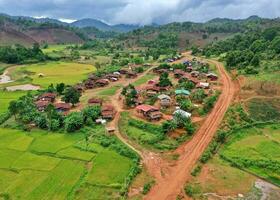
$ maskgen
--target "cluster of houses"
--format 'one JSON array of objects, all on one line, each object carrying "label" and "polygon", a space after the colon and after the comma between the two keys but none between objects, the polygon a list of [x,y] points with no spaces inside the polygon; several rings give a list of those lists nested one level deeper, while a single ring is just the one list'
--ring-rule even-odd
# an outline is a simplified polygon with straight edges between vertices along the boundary
[{"label": "cluster of houses", "polygon": [[55,102],[57,97],[55,93],[46,92],[48,93],[44,93],[36,98],[35,104],[38,110],[42,112],[46,110],[46,109],[49,104],[53,104],[55,108],[58,112],[61,112],[66,114],[71,108],[71,104],[62,102]]},{"label": "cluster of houses", "polygon": [[99,77],[93,74],[89,76],[87,80],[86,80],[82,83],[76,85],[75,87],[78,91],[83,92],[84,90],[96,88],[100,87],[104,87],[110,84],[110,82],[115,82],[119,80],[120,80],[121,77],[124,76],[127,78],[135,78],[137,77],[137,73],[130,70],[122,69],[121,70],[111,73],[103,75],[104,76]]},{"label": "cluster of houses", "polygon": [[168,63],[171,63],[176,61],[182,58],[182,56],[180,55],[178,55],[171,58],[169,58],[165,61]]}]

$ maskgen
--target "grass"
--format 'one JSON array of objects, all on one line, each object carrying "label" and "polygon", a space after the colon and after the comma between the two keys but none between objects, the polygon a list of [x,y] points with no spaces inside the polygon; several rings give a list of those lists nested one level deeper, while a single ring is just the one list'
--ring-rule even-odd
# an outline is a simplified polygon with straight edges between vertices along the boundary
[{"label": "grass", "polygon": [[[160,126],[136,120],[130,117],[128,113],[122,113],[121,116],[120,124],[120,128],[121,132],[137,143],[146,148],[154,150],[168,150],[175,149],[181,143],[175,139],[172,138],[167,136],[164,136],[160,129],[161,129]],[[137,126],[137,124],[141,124],[143,127]],[[180,139],[185,140],[183,135]],[[129,123],[132,121],[134,123]]]},{"label": "grass", "polygon": [[112,96],[123,86],[119,85],[114,85],[116,86],[113,86],[107,89],[105,89],[97,93],[98,96]]},{"label": "grass", "polygon": [[131,160],[114,152],[115,151],[104,150],[103,152],[99,153],[93,161],[93,166],[88,176],[88,178],[87,182],[93,185],[119,185],[124,182],[125,179],[133,164]]},{"label": "grass", "polygon": [[144,76],[139,79],[133,83],[134,87],[135,85],[136,87],[148,82],[148,81],[153,79],[157,76],[153,74],[148,74]]},{"label": "grass", "polygon": [[12,66],[10,64],[0,63],[0,75],[2,75],[6,69],[10,66]]},{"label": "grass", "polygon": [[43,199],[55,199],[59,200],[68,199],[120,199],[119,189],[124,183],[131,169],[135,164],[132,159],[120,155],[112,148],[106,148],[93,141],[84,148],[78,146],[84,142],[84,133],[95,134],[94,136],[98,137],[105,133],[104,128],[97,127],[88,129],[72,134],[54,133],[50,133],[40,130],[33,130],[30,132],[26,132],[19,130],[0,128],[0,194],[7,194],[10,199],[28,199],[32,200]]},{"label": "grass", "polygon": [[23,96],[27,93],[24,91],[18,91],[12,92],[4,91],[0,91],[0,114],[3,113],[5,113],[8,109],[9,103],[14,100],[16,100],[22,96]]},{"label": "grass", "polygon": [[[83,80],[84,79],[86,79],[88,74],[95,71],[96,69],[91,65],[83,64],[68,62],[46,62],[48,63],[43,63],[23,66],[16,69],[11,75],[15,80],[19,77],[24,77],[22,76],[28,75],[32,80],[32,84],[39,85],[43,87],[44,88],[48,87],[50,84],[55,84],[63,82],[63,83],[68,84],[70,85],[75,84]],[[43,77],[39,77],[40,72],[44,75]]]},{"label": "grass", "polygon": [[225,145],[221,152],[221,156],[226,160],[239,167],[257,175],[277,185],[280,185],[280,173],[279,169],[280,163],[280,146],[279,141],[275,140],[275,136],[277,133],[280,134],[280,129],[276,129],[271,133],[269,130],[273,129],[271,125],[260,128],[253,128],[243,129],[237,132],[231,139],[229,143]]}]

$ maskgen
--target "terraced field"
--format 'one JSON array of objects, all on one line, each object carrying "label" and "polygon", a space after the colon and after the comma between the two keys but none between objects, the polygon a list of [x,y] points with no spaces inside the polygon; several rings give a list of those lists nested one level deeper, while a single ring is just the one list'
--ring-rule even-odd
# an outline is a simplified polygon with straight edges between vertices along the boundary
[{"label": "terraced field", "polygon": [[[106,148],[94,142],[88,144],[88,150],[83,147],[84,136],[82,132],[72,134],[50,133],[39,131],[25,132],[18,130],[0,128],[0,195],[12,199],[52,199],[56,200],[65,199],[112,199],[121,197],[119,192],[126,180],[127,175],[135,164],[130,158],[122,156],[111,148]],[[98,134],[104,134],[104,130],[101,126],[91,130]]]}]

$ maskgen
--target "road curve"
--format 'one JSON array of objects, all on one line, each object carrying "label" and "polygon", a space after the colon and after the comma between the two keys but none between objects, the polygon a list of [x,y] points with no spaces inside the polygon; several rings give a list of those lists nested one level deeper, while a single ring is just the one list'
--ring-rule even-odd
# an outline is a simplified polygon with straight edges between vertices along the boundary
[{"label": "road curve", "polygon": [[223,118],[225,113],[233,100],[235,91],[236,91],[235,85],[232,81],[230,76],[229,76],[222,63],[212,60],[208,60],[208,62],[215,64],[220,74],[220,80],[222,84],[222,92],[216,104],[211,112],[205,121],[192,139],[191,141],[184,143],[175,151],[181,155],[176,165],[170,169],[168,174],[165,174],[165,177],[157,181],[157,183],[145,197],[144,200],[175,200],[178,194],[181,192],[184,185],[191,177],[190,173],[193,168],[200,157],[211,141],[215,134]]}]

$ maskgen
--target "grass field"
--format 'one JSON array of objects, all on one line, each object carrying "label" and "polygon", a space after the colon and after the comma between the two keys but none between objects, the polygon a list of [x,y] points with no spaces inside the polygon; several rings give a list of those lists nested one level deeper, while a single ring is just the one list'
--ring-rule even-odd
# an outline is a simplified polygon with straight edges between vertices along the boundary
[{"label": "grass field", "polygon": [[263,127],[243,129],[234,134],[229,143],[225,145],[220,154],[226,160],[230,162],[234,165],[240,168],[245,169],[250,172],[259,176],[279,186],[280,186],[280,173],[279,169],[280,165],[280,142],[279,144],[280,126],[278,125],[268,125]]},{"label": "grass field", "polygon": [[[92,142],[88,144],[88,150],[84,148],[79,148],[79,144],[84,142],[84,138],[83,131],[72,134],[50,133],[39,130],[34,130],[30,132],[24,132],[19,130],[0,128],[0,196],[4,194],[10,199],[20,200],[25,199],[35,200],[40,199],[53,199],[57,200],[72,199],[119,199],[120,196],[119,191],[128,174],[135,163],[129,158],[122,156],[112,149],[106,148],[96,143]],[[96,134],[105,134],[105,129],[99,126],[94,129],[89,129]]]},{"label": "grass field", "polygon": [[17,91],[13,92],[3,91],[0,90],[0,114],[6,112],[8,108],[10,102],[14,100],[16,100],[20,97],[25,95],[27,93],[24,91]]},{"label": "grass field", "polygon": [[[179,142],[175,139],[163,135],[160,129],[160,126],[154,125],[150,123],[147,123],[133,119],[129,117],[128,113],[122,113],[121,116],[120,125],[120,129],[123,134],[127,135],[130,139],[143,146],[150,149],[157,150],[168,150],[175,149],[179,144]],[[136,124],[131,124],[130,121],[136,122],[134,123]],[[138,123],[142,124],[138,127],[137,125]],[[148,127],[150,128],[142,128],[144,127]]]},{"label": "grass field", "polygon": [[139,86],[149,81],[150,80],[154,79],[156,76],[157,75],[152,74],[148,74],[144,76],[139,79],[132,84],[135,86]]},{"label": "grass field", "polygon": [[[15,71],[11,73],[12,78],[15,80],[19,79],[19,77],[23,77],[27,75],[32,79],[32,83],[36,85],[39,85],[45,88],[49,86],[51,83],[55,84],[63,82],[63,83],[68,84],[74,84],[86,79],[88,74],[95,71],[96,69],[91,65],[75,63],[67,62],[47,62],[49,63],[44,63],[22,66],[23,67],[18,67]],[[39,74],[43,74],[44,76],[39,78]]]},{"label": "grass field", "polygon": [[120,85],[116,85],[114,86],[113,86],[107,89],[105,89],[97,93],[98,96],[101,96],[106,97],[114,95],[122,86]]}]

